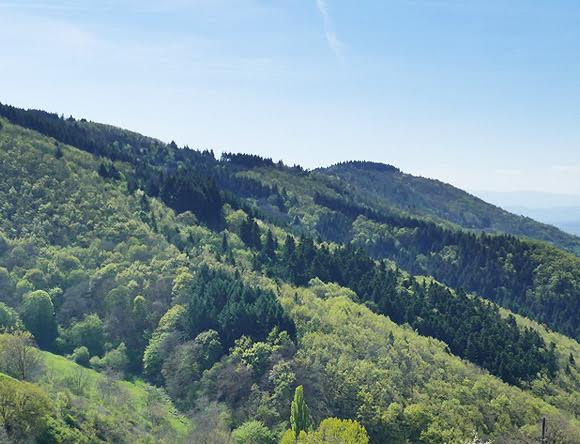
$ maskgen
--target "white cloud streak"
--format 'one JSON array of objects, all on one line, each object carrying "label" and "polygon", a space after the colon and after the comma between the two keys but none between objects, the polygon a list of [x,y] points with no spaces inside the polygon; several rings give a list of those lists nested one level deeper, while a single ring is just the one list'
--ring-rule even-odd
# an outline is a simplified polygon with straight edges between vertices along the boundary
[{"label": "white cloud streak", "polygon": [[494,170],[494,172],[499,175],[506,176],[518,176],[522,174],[522,172],[521,170],[513,169],[498,169]]},{"label": "white cloud streak", "polygon": [[326,0],[315,0],[316,6],[322,18],[324,27],[325,36],[329,47],[338,59],[342,62],[344,61],[343,54],[343,45],[336,32],[334,28],[334,24],[330,15],[328,7]]},{"label": "white cloud streak", "polygon": [[561,173],[580,174],[580,165],[556,165],[551,167],[551,169],[556,172]]}]

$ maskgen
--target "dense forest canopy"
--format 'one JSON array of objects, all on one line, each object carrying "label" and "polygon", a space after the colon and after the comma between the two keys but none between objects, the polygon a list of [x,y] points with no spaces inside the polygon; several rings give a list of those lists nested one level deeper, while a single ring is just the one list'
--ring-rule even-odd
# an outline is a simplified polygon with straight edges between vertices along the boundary
[{"label": "dense forest canopy", "polygon": [[580,241],[578,237],[561,231],[554,227],[539,223],[529,218],[512,214],[448,184],[436,180],[413,176],[402,172],[395,167],[369,162],[356,161],[339,163],[330,167],[317,170],[322,174],[346,182],[357,195],[360,202],[386,209],[395,208],[413,216],[428,217],[440,222],[450,222],[464,228],[509,233],[520,236],[524,236],[549,242],[580,255]]},{"label": "dense forest canopy", "polygon": [[[499,443],[538,441],[540,418],[547,417],[549,442],[578,443],[580,376],[576,362],[579,356],[580,259],[547,243],[520,238],[516,229],[502,234],[464,230],[454,217],[433,216],[434,209],[421,203],[424,211],[409,211],[382,198],[373,206],[373,188],[364,184],[378,175],[403,175],[395,166],[351,161],[314,173],[255,155],[226,153],[218,160],[211,151],[182,148],[110,126],[0,104],[0,364],[0,442],[150,442],[319,443],[323,442],[466,443],[476,434]],[[551,230],[530,224],[539,240]],[[506,222],[488,211],[491,226]],[[353,180],[338,171],[358,171]],[[17,408],[15,399],[29,399]]]}]

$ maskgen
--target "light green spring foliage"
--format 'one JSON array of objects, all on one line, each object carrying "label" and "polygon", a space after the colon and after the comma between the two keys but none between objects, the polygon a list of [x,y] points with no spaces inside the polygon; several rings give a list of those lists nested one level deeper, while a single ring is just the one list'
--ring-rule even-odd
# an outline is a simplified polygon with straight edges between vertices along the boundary
[{"label": "light green spring foliage", "polygon": [[[144,443],[149,442],[172,443],[184,437],[189,431],[189,421],[177,414],[171,403],[163,393],[141,382],[131,383],[81,367],[63,357],[40,351],[32,346],[25,333],[14,335],[0,334],[0,373],[0,396],[0,431],[5,430],[9,437],[17,442],[28,442],[33,438],[40,442],[57,443],[122,442]],[[24,383],[23,378],[34,383]]]},{"label": "light green spring foliage", "polygon": [[308,407],[304,399],[304,393],[303,386],[300,385],[296,388],[293,400],[291,404],[291,411],[290,422],[292,430],[297,438],[301,432],[303,431],[307,432],[311,430],[312,424]]},{"label": "light green spring foliage", "polygon": [[568,337],[548,329],[543,325],[522,316],[512,313],[508,310],[500,308],[501,315],[506,316],[510,314],[514,316],[518,325],[522,327],[532,328],[539,332],[547,344],[552,343],[556,344],[556,350],[559,356],[560,369],[554,379],[549,379],[541,375],[531,383],[529,389],[536,396],[559,408],[573,413],[576,417],[580,417],[580,366],[575,362],[570,362],[570,355],[574,361],[580,357],[580,344],[574,340]]},{"label": "light green spring foliage", "polygon": [[100,371],[109,370],[114,372],[119,376],[123,377],[127,369],[129,362],[127,354],[127,346],[122,342],[117,348],[110,350],[101,358],[97,356],[93,356],[90,360],[90,366]]},{"label": "light green spring foliage", "polygon": [[276,441],[274,435],[262,422],[254,420],[250,420],[241,425],[232,432],[232,439],[235,444],[274,444]]},{"label": "light green spring foliage", "polygon": [[76,363],[85,367],[88,367],[90,364],[90,356],[88,348],[84,346],[83,346],[76,348],[71,356],[71,359]]},{"label": "light green spring foliage", "polygon": [[322,421],[317,429],[309,432],[301,431],[297,438],[292,430],[288,430],[281,438],[280,444],[369,444],[369,438],[365,428],[356,421],[352,420],[343,420],[336,418],[327,418]]},{"label": "light green spring foliage", "polygon": [[[34,384],[18,381],[0,373],[0,429],[5,433],[7,437],[17,442],[27,442],[31,437],[40,438],[47,433],[48,423],[47,417],[51,410],[52,404],[46,393]],[[2,440],[2,433],[0,433],[0,440]]]},{"label": "light green spring foliage", "polygon": [[[201,259],[207,255],[205,242],[212,242],[209,230],[194,226],[177,232],[175,215],[153,199],[149,203],[157,219],[157,233],[140,216],[140,194],[130,195],[122,181],[104,181],[97,174],[98,163],[90,154],[62,145],[63,158],[54,157],[54,141],[31,132],[6,124],[0,134],[0,202],[0,297],[9,305],[17,307],[24,298],[31,301],[22,313],[23,321],[47,347],[53,346],[63,353],[74,353],[74,358],[86,364],[85,346],[101,367],[123,370],[145,344],[139,342],[148,330],[152,331],[170,305],[172,285],[176,274],[186,263],[185,257],[167,238],[173,237],[177,243],[188,238],[205,240],[197,243],[195,255]],[[94,371],[77,372],[78,366],[62,358],[47,354],[47,371],[39,384],[55,399],[59,400],[58,410],[78,420],[78,427],[91,429],[93,423],[109,434],[111,442],[174,442],[177,435],[186,433],[189,423],[176,415],[166,396],[140,383],[135,385],[100,376]],[[2,310],[2,322],[13,326],[16,321],[11,310]],[[63,327],[58,341],[51,343],[54,320]],[[104,304],[107,318],[96,316],[94,304]],[[84,395],[70,394],[69,386],[75,381],[74,386],[84,391]],[[88,384],[83,383],[83,375],[88,375]],[[58,310],[56,319],[51,304]],[[126,167],[119,163],[118,168],[123,171]],[[107,346],[111,338],[119,338]],[[45,328],[49,335],[40,335]]]},{"label": "light green spring foliage", "polygon": [[93,313],[87,315],[82,319],[72,324],[70,328],[66,329],[61,336],[61,347],[67,351],[73,350],[83,346],[87,348],[90,356],[102,355],[104,351],[103,343],[105,343],[104,334],[104,327],[103,322],[98,315]]},{"label": "light green spring foliage", "polygon": [[[220,259],[222,236],[196,224],[188,213],[178,216],[155,199],[148,199],[155,225],[141,216],[142,193],[129,194],[122,181],[104,181],[97,175],[98,162],[90,155],[62,145],[63,158],[55,159],[53,141],[7,124],[0,133],[0,156],[3,180],[0,184],[0,277],[0,296],[15,307],[24,295],[42,289],[58,309],[66,354],[84,346],[102,362],[105,350],[113,351],[111,362],[127,363],[122,355],[145,349],[145,367],[160,377],[167,351],[172,349],[173,333],[184,308],[179,305],[198,265],[205,264],[240,272],[249,284],[258,284],[278,292],[276,283],[252,271],[252,254],[236,235],[236,227],[246,214],[226,208],[227,237],[236,265]],[[267,377],[284,379],[280,393],[271,396],[287,410],[296,381],[295,367],[321,378],[315,382],[322,393],[308,394],[310,412],[317,422],[328,416],[324,398],[341,407],[340,417],[356,418],[372,436],[387,436],[390,442],[447,443],[465,442],[477,429],[481,435],[498,437],[521,434],[537,435],[537,420],[543,415],[560,424],[572,441],[579,435],[577,422],[570,418],[580,404],[573,371],[565,380],[568,385],[556,390],[553,382],[542,380],[526,392],[511,387],[445,352],[444,345],[393,323],[352,302],[353,292],[318,280],[309,291],[282,286],[281,298],[299,328],[299,349],[295,358],[278,363]],[[167,442],[187,428],[187,422],[172,414],[171,406],[161,394],[147,386],[116,381],[87,369],[85,373],[68,360],[47,354],[48,370],[40,385],[58,402],[58,412],[84,418],[73,406],[85,402],[88,421],[117,433],[116,442],[133,441]],[[312,234],[322,212],[312,201],[312,192],[333,190],[309,177],[296,186],[296,178],[283,171],[274,171],[271,182],[287,188],[294,204],[290,210]],[[263,368],[265,344],[245,349],[244,359],[250,367]],[[361,242],[375,227],[360,219],[355,232]],[[104,304],[107,318],[93,317],[90,303]],[[138,324],[151,340],[148,347],[141,342],[144,335],[130,336]],[[284,239],[285,231],[270,226],[278,239]],[[189,258],[175,246],[188,245]],[[103,336],[116,339],[105,349]],[[563,412],[542,402],[541,398],[570,413]],[[126,172],[127,166],[116,162],[117,169]],[[302,438],[317,433],[301,431]],[[394,237],[412,235],[403,231]],[[110,410],[103,414],[101,405]]]},{"label": "light green spring foliage", "polygon": [[0,331],[5,330],[11,330],[17,328],[21,322],[18,315],[16,311],[2,302],[0,302]]},{"label": "light green spring foliage", "polygon": [[[461,227],[501,232],[510,232],[515,234],[546,241],[580,254],[580,245],[577,237],[570,235],[550,226],[506,212],[447,184],[437,181],[403,174],[368,170],[362,171],[350,166],[340,166],[317,170],[313,173],[299,178],[287,171],[268,168],[256,168],[239,174],[262,182],[271,186],[275,184],[280,188],[284,188],[291,195],[289,213],[291,217],[299,217],[301,224],[315,236],[315,226],[328,210],[314,203],[313,196],[318,193],[333,196],[337,195],[336,189],[344,188],[344,183],[349,182],[348,190],[356,202],[391,213],[416,216],[453,228]],[[402,228],[396,235],[402,235],[413,230]],[[359,221],[359,229],[364,229],[363,222]],[[378,235],[370,235],[376,239]]]},{"label": "light green spring foliage", "polygon": [[109,440],[117,442],[160,443],[173,443],[185,437],[189,431],[190,425],[189,421],[176,411],[170,400],[163,392],[140,381],[130,382],[117,379],[114,375],[102,374],[91,369],[84,368],[65,358],[46,352],[42,352],[46,368],[43,377],[38,381],[38,385],[59,402],[55,407],[56,418],[70,415],[77,420],[90,437],[92,427],[101,427],[107,430]]},{"label": "light green spring foliage", "polygon": [[23,321],[26,327],[34,336],[38,344],[43,347],[50,347],[53,343],[57,336],[57,325],[55,317],[54,308],[50,295],[46,291],[38,290],[25,295],[22,306],[22,315]]},{"label": "light green spring foliage", "polygon": [[335,418],[328,418],[323,420],[315,432],[309,433],[307,443],[316,444],[332,443],[355,444],[368,444],[369,440],[366,430],[358,422],[351,420],[343,420]]},{"label": "light green spring foliage", "polygon": [[43,371],[43,359],[42,355],[34,345],[34,341],[32,335],[26,331],[17,331],[12,333],[4,333],[0,334],[0,372],[4,373],[12,377],[25,381],[36,381]]},{"label": "light green spring foliage", "polygon": [[[144,351],[143,363],[145,374],[157,382],[161,382],[161,371],[163,363],[169,354],[171,348],[176,346],[177,340],[176,335],[174,332],[182,321],[186,313],[184,306],[177,304],[170,308],[161,318],[158,325],[153,334],[152,337]],[[177,279],[183,275],[178,275]],[[174,284],[174,292],[176,287]]]},{"label": "light green spring foliage", "polygon": [[[522,434],[535,436],[539,419],[545,415],[552,421],[560,423],[569,437],[580,437],[579,423],[566,413],[548,404],[532,394],[510,386],[483,372],[476,367],[448,354],[442,342],[420,336],[410,329],[396,325],[387,318],[374,313],[343,295],[334,297],[334,286],[328,285],[324,299],[317,296],[323,292],[325,284],[316,282],[316,292],[305,289],[297,291],[291,287],[282,287],[282,303],[295,320],[301,339],[297,359],[308,363],[308,371],[323,375],[320,385],[323,393],[313,398],[309,408],[316,412],[320,407],[317,402],[319,398],[328,397],[341,405],[342,415],[359,420],[370,435],[388,437],[390,442],[395,442],[460,443],[471,438],[474,430],[493,437]],[[573,442],[579,442],[578,438],[571,438]]]}]

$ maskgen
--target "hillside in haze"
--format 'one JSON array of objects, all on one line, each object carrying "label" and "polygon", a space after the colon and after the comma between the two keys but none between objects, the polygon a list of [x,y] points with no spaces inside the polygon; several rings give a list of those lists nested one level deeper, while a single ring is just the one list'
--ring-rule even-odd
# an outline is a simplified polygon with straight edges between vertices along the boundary
[{"label": "hillside in haze", "polygon": [[[464,191],[442,182],[406,174],[394,167],[370,162],[346,162],[318,170],[322,173],[341,179],[370,205],[376,205],[386,209],[395,208],[414,216],[425,217],[441,222],[447,221],[465,228],[486,231],[504,232],[550,242],[564,249],[580,254],[580,238],[548,225],[551,221],[538,222],[528,217],[513,214]],[[503,207],[509,209],[517,209],[516,204]]]},{"label": "hillside in haze", "polygon": [[[0,268],[0,389],[0,442],[154,442],[281,443],[308,442],[462,444],[472,441],[474,433],[498,443],[538,442],[541,418],[548,418],[548,443],[579,443],[580,259],[575,255],[578,239],[551,227],[508,213],[447,185],[402,174],[391,166],[353,162],[311,172],[253,155],[199,151],[163,142],[115,127],[2,105],[0,111]],[[30,357],[24,371],[11,358],[19,354]]]},{"label": "hillside in haze", "polygon": [[532,192],[498,192],[480,191],[473,193],[486,200],[504,208],[513,213],[523,215],[556,226],[562,230],[580,237],[580,196],[576,195]]}]

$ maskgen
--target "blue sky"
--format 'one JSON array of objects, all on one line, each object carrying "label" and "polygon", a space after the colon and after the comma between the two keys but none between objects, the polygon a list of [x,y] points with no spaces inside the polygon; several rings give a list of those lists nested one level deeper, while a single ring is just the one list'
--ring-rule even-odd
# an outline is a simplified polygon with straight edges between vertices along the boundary
[{"label": "blue sky", "polygon": [[102,0],[0,0],[0,101],[26,107],[35,107],[118,125],[192,147],[257,153],[311,168],[353,158],[393,163],[408,172],[440,179],[470,190],[534,190],[580,194],[580,2],[569,0],[374,0],[263,0]]}]

